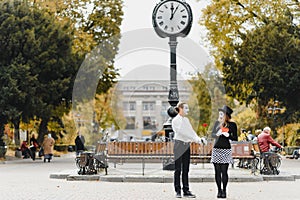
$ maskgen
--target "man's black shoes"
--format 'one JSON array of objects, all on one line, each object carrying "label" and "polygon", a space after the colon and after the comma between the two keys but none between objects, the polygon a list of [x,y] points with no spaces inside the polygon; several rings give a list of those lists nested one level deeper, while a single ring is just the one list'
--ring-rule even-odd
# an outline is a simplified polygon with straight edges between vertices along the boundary
[{"label": "man's black shoes", "polygon": [[196,198],[196,196],[189,191],[186,192],[185,191],[183,196],[187,198]]},{"label": "man's black shoes", "polygon": [[181,193],[179,192],[176,193],[176,198],[182,198]]}]

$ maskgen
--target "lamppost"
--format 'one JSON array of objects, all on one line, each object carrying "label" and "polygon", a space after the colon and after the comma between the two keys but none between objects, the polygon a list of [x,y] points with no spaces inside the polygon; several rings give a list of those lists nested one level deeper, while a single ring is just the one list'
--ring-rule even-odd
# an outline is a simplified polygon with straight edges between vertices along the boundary
[{"label": "lamppost", "polygon": [[[279,101],[277,100],[276,99],[271,107],[268,107],[268,115],[273,117],[273,120],[276,120],[277,119],[277,115],[280,114],[283,109],[284,108],[280,108],[279,105]],[[284,128],[284,124],[285,124],[283,120],[283,127],[282,125],[283,131],[282,142],[282,146],[284,146],[284,135],[285,137]],[[277,135],[276,130],[275,132],[275,127],[274,129],[274,133],[276,133],[276,135],[274,135],[275,138]]]},{"label": "lamppost", "polygon": [[177,81],[176,48],[178,43],[177,41],[177,37],[186,37],[190,31],[192,24],[192,11],[189,5],[185,1],[181,0],[161,0],[155,7],[153,11],[152,18],[153,25],[154,29],[158,36],[164,38],[169,37],[170,55],[170,85],[168,97],[168,101],[170,106],[167,112],[170,118],[164,124],[165,135],[166,141],[170,141],[173,136],[173,132],[171,124],[172,120],[177,114],[174,108],[179,101],[179,94],[178,90]]}]

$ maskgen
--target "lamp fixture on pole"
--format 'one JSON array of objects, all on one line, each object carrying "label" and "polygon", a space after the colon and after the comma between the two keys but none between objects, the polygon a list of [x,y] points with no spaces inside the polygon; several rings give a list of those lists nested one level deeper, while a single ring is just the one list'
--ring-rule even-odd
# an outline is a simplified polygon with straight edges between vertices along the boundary
[{"label": "lamp fixture on pole", "polygon": [[[279,107],[279,102],[278,100],[274,100],[274,102],[272,106],[270,107],[268,107],[268,115],[273,117],[273,120],[277,119],[277,115],[283,113],[281,112],[285,109]],[[284,139],[285,138],[284,127],[285,123],[283,119],[282,122],[282,132],[283,130],[282,135],[283,133],[282,138],[282,146],[284,146],[284,142],[285,144]],[[275,129],[274,132],[275,134]],[[275,136],[277,136],[276,134]]]}]

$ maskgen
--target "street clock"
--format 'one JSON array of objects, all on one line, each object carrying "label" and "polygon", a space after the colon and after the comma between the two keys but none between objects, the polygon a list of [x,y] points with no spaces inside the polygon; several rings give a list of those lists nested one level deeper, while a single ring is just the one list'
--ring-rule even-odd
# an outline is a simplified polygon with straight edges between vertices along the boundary
[{"label": "street clock", "polygon": [[156,32],[159,36],[164,38],[167,37],[179,37],[177,36],[183,37],[187,36],[190,31],[192,23],[192,11],[190,7],[186,2],[179,0],[162,0],[161,2],[156,5],[153,11],[152,19],[153,23],[153,26]]}]

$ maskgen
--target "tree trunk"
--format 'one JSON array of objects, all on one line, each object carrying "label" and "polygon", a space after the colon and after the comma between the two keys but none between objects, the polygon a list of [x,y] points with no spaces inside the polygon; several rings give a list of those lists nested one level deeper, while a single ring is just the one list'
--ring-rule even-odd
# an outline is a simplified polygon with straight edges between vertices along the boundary
[{"label": "tree trunk", "polygon": [[14,126],[14,138],[15,144],[17,147],[20,146],[20,131],[19,133],[20,119],[18,118],[16,119],[15,119],[12,121]]},{"label": "tree trunk", "polygon": [[5,158],[5,155],[7,151],[7,149],[5,141],[3,140],[5,125],[7,122],[7,117],[6,117],[2,115],[0,115],[0,158],[3,158],[1,157]]},{"label": "tree trunk", "polygon": [[4,128],[5,124],[1,119],[0,121],[0,158],[5,158],[5,155],[7,151],[7,148],[5,142],[3,140],[4,132]]},{"label": "tree trunk", "polygon": [[0,146],[5,146],[5,144],[3,140],[4,132],[4,128],[5,126],[3,122],[1,120],[0,122]]},{"label": "tree trunk", "polygon": [[38,134],[38,138],[37,139],[39,144],[41,144],[42,143],[44,139],[44,134],[45,136],[48,132],[48,128],[47,127],[49,120],[49,118],[42,118],[41,122],[39,126]]}]

